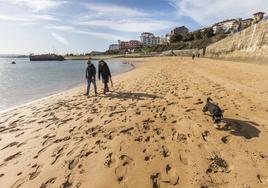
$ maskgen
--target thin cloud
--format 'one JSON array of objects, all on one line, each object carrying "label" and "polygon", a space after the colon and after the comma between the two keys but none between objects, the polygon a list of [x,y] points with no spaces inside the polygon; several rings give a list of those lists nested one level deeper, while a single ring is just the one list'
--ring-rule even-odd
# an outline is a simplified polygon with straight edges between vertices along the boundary
[{"label": "thin cloud", "polygon": [[[45,27],[48,29],[53,30],[57,30],[70,33],[81,35],[86,35],[94,37],[101,39],[107,40],[111,41],[112,40],[116,41],[120,39],[121,40],[128,40],[130,39],[122,36],[116,35],[110,33],[96,32],[88,30],[86,31],[78,28],[72,27],[74,26],[58,25],[50,25]],[[58,39],[64,37],[59,37],[59,35],[57,33],[53,32],[53,37]]]},{"label": "thin cloud", "polygon": [[78,17],[78,20],[73,21],[74,24],[102,29],[106,29],[123,32],[133,32],[133,33],[146,31],[153,32],[170,28],[176,24],[169,21],[159,19],[158,14],[151,12],[149,13],[135,8],[110,4],[106,4],[90,3],[85,6],[91,11],[86,15]]},{"label": "thin cloud", "polygon": [[9,3],[12,3],[16,5],[25,6],[29,8],[31,10],[35,12],[48,10],[51,9],[56,8],[66,3],[67,3],[67,1],[53,0],[9,0]]},{"label": "thin cloud", "polygon": [[240,18],[240,17],[244,18],[251,17],[254,12],[261,11],[268,11],[268,1],[266,0],[223,0],[201,0],[203,1],[197,0],[166,0],[177,10],[178,16],[187,16],[193,19],[193,20],[201,25],[210,25],[214,23],[225,19],[234,18]]},{"label": "thin cloud", "polygon": [[3,21],[20,22],[29,22],[46,21],[55,21],[58,20],[54,17],[50,15],[44,14],[28,14],[6,15],[2,14],[2,16],[0,13],[0,22],[1,20]]},{"label": "thin cloud", "polygon": [[91,3],[87,3],[89,4],[85,4],[86,8],[97,13],[97,15],[101,16],[101,15],[110,17],[111,16],[115,16],[119,17],[124,16],[124,17],[128,16],[135,17],[148,16],[148,13],[141,11],[137,9],[124,6],[115,5],[111,4],[103,4]]},{"label": "thin cloud", "polygon": [[63,37],[59,34],[54,32],[51,33],[51,34],[54,39],[55,39],[62,44],[66,45],[67,47],[69,44],[69,42]]},{"label": "thin cloud", "polygon": [[54,30],[67,31],[71,31],[75,29],[75,28],[71,26],[61,25],[48,25],[46,28]]},{"label": "thin cloud", "polygon": [[71,32],[74,32],[72,33],[87,35],[95,37],[101,39],[110,40],[108,41],[115,40],[113,41],[122,40],[129,40],[129,38],[117,35],[116,35],[109,33],[96,32],[90,31],[75,30]]},{"label": "thin cloud", "polygon": [[126,19],[101,19],[95,20],[97,19],[91,19],[86,21],[82,21],[75,24],[86,26],[97,27],[107,28],[113,30],[124,32],[141,32],[145,31],[152,32],[161,30],[166,29],[171,27],[175,24],[174,23],[166,21],[150,19],[146,18],[137,18],[139,19],[133,18],[130,18]]}]

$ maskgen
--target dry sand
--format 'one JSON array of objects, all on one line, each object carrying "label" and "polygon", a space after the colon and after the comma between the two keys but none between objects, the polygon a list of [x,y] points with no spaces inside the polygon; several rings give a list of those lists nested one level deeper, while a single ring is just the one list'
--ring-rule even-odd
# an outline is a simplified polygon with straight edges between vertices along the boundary
[{"label": "dry sand", "polygon": [[[161,187],[204,188],[208,187],[253,188],[268,187],[268,66],[203,59],[193,61],[187,58],[175,57],[168,58],[157,58],[139,59],[134,70],[116,77],[114,91],[110,95],[88,98],[83,95],[85,88],[77,88],[24,106],[4,113],[0,115],[0,188],[18,187],[29,188],[67,187],[100,188],[157,188]],[[225,110],[224,115],[225,126],[218,130],[213,127],[211,117],[203,114],[202,109],[204,102],[209,95]]]}]

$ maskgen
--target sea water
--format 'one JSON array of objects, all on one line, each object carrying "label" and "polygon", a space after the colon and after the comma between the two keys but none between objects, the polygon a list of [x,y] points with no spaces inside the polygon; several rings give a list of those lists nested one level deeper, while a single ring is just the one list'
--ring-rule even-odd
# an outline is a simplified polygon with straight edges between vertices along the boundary
[{"label": "sea water", "polygon": [[[81,84],[85,83],[85,73],[86,61],[80,60],[54,61],[35,61],[33,62],[29,61],[29,58],[0,58],[0,111],[20,105],[44,97],[72,88]],[[123,63],[119,61],[107,61],[111,71],[112,75],[120,74],[127,71],[131,69],[131,66]],[[97,70],[97,62],[93,60],[93,62]],[[11,64],[12,61],[16,62],[16,64]]]}]

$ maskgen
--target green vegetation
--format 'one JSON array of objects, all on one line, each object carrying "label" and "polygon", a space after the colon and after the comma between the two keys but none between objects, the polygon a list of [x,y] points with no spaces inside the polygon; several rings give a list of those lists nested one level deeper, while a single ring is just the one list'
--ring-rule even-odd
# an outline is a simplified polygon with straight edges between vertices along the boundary
[{"label": "green vegetation", "polygon": [[[202,49],[213,43],[214,43],[226,37],[227,36],[226,34],[222,34],[214,35],[213,33],[213,29],[211,28],[203,28],[205,29],[200,29],[192,32],[188,32],[185,36],[179,35],[174,35],[170,37],[170,42],[171,43],[152,46],[145,46],[137,48],[132,51],[134,53],[142,53],[161,52],[171,50],[195,49]],[[123,54],[126,52],[124,51],[107,51],[106,54]]]},{"label": "green vegetation", "polygon": [[218,35],[214,35],[213,32],[212,28],[205,28],[203,29],[202,29],[187,33],[185,36],[179,35],[175,35],[171,36],[170,40],[170,44],[153,46],[151,47],[143,47],[139,49],[137,49],[137,52],[160,52],[169,50],[173,50],[194,49],[202,49],[213,43],[214,43],[226,37],[227,35],[222,34]]}]

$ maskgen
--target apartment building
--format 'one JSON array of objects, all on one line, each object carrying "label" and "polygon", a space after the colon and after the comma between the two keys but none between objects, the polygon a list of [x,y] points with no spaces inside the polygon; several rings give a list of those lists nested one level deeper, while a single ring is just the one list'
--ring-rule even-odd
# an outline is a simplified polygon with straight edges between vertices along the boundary
[{"label": "apartment building", "polygon": [[119,50],[119,44],[113,44],[109,45],[109,51],[114,51]]},{"label": "apartment building", "polygon": [[161,38],[159,37],[154,36],[154,34],[152,33],[145,32],[143,33],[142,33],[140,37],[141,41],[141,44],[145,46],[152,46],[161,44]]}]

